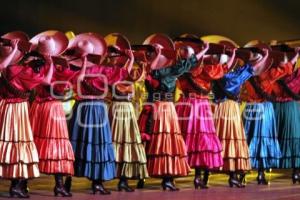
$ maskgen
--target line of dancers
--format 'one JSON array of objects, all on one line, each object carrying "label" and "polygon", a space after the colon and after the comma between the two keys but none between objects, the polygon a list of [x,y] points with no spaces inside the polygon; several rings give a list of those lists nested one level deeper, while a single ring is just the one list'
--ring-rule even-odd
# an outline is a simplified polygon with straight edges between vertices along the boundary
[{"label": "line of dancers", "polygon": [[[163,34],[152,34],[140,45],[132,45],[124,35],[117,33],[112,33],[104,37],[96,33],[66,34],[53,29],[39,34],[30,39],[24,32],[16,31],[1,35],[0,45],[0,177],[11,181],[9,192],[11,197],[29,198],[27,180],[39,177],[41,172],[55,177],[54,194],[66,197],[71,197],[72,176],[89,178],[93,192],[105,195],[111,193],[102,183],[116,178],[120,180],[117,186],[118,191],[134,192],[133,188],[128,185],[128,179],[137,179],[137,188],[143,189],[147,177],[161,178],[163,190],[178,191],[173,178],[186,176],[195,169],[194,188],[208,189],[209,173],[214,172],[223,172],[229,174],[228,185],[240,188],[245,187],[245,176],[252,168],[258,171],[257,184],[268,184],[264,172],[271,168],[284,168],[293,169],[292,180],[294,184],[300,182],[300,113],[298,100],[300,99],[300,71],[296,66],[300,48],[282,44],[271,45],[257,40],[250,41],[241,48],[233,41],[225,37],[213,35],[200,38],[188,33],[172,39]],[[62,103],[72,99],[76,101],[70,113],[66,114]],[[242,111],[240,106],[243,101],[247,104]]]}]

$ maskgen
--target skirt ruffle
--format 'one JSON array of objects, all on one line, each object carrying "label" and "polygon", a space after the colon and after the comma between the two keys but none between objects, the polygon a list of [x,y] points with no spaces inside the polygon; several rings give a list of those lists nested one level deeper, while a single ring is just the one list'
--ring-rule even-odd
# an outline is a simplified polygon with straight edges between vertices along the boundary
[{"label": "skirt ruffle", "polygon": [[202,167],[211,169],[215,169],[220,168],[223,164],[222,151],[222,147],[219,139],[216,133],[213,119],[213,115],[211,109],[208,99],[181,98],[176,108],[179,119],[179,122],[182,133],[185,135],[185,141],[187,148],[188,156],[188,160],[190,167],[194,168],[198,167]]},{"label": "skirt ruffle", "polygon": [[30,114],[31,123],[34,134],[34,140],[38,150],[40,163],[39,164],[39,168],[42,173],[51,174],[61,173],[62,174],[68,174],[73,175],[74,173],[73,165],[74,159],[74,155],[71,144],[69,138],[68,130],[65,115],[61,102],[57,101],[47,101],[42,103],[34,102],[31,107]]},{"label": "skirt ruffle", "polygon": [[99,100],[88,100],[84,101],[76,102],[73,111],[72,117],[69,124],[69,129],[70,137],[75,157],[74,168],[75,172],[75,176],[82,177],[86,177],[92,180],[102,180],[104,181],[113,179],[116,175],[115,170],[115,157],[108,114],[107,107],[103,101]]},{"label": "skirt ruffle", "polygon": [[243,115],[244,126],[249,146],[249,149],[252,167],[257,169],[261,168],[265,169],[272,168],[278,168],[280,163],[281,152],[278,139],[276,124],[274,110],[273,106],[271,102],[265,102],[263,103],[252,103],[247,104],[245,109]]},{"label": "skirt ruffle", "polygon": [[278,134],[279,142],[282,154],[282,157],[280,163],[280,168],[300,168],[300,112],[299,103],[295,101],[288,102],[274,103],[274,106],[276,118],[276,122],[278,130]]},{"label": "skirt ruffle", "polygon": [[144,178],[148,177],[147,164],[147,160],[144,145],[143,145],[133,106],[131,102],[114,102],[111,106],[111,110],[112,122],[111,120],[112,128],[112,134],[115,152],[116,157],[117,173],[117,177],[138,178]]},{"label": "skirt ruffle", "polygon": [[147,165],[149,174],[153,177],[168,176],[185,176],[189,174],[190,168],[187,162],[187,153],[185,145],[178,122],[178,119],[174,104],[171,102],[155,102],[154,108],[153,123],[153,132],[149,143],[149,147],[147,150],[148,161]]},{"label": "skirt ruffle", "polygon": [[222,169],[225,171],[246,171],[251,169],[249,154],[249,150],[247,142],[243,125],[240,114],[239,105],[237,102],[230,100],[226,100],[218,104],[215,108],[215,121],[216,131],[218,135],[221,142],[223,148],[222,155],[224,164]]},{"label": "skirt ruffle", "polygon": [[39,176],[38,162],[39,162],[37,149],[33,141],[33,136],[28,113],[28,102],[14,103],[9,103],[2,99],[1,105],[0,124],[0,177],[12,179],[13,178],[33,178]]}]

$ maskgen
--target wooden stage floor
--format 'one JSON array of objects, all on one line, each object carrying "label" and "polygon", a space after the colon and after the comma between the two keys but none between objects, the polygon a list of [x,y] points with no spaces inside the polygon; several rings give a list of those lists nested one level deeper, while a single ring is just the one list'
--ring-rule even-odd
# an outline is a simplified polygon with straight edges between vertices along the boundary
[{"label": "wooden stage floor", "polygon": [[[182,190],[175,192],[164,192],[160,187],[160,179],[148,179],[146,182],[145,189],[141,190],[137,190],[133,193],[119,192],[116,191],[117,180],[111,181],[105,183],[106,187],[112,190],[112,195],[105,196],[92,194],[90,188],[90,182],[83,178],[74,178],[73,185],[73,198],[63,198],[66,199],[88,200],[92,199],[111,200],[175,200],[207,200],[205,199],[214,200],[295,200],[300,200],[300,184],[294,185],[291,182],[290,176],[291,172],[288,170],[275,170],[271,173],[267,173],[267,177],[270,182],[270,184],[266,186],[258,186],[256,183],[256,173],[253,172],[247,176],[247,188],[230,188],[227,183],[228,177],[223,174],[215,174],[211,175],[209,184],[210,188],[206,190],[193,190],[193,175],[183,178],[176,179],[177,186]],[[63,199],[60,197],[53,197],[53,187],[54,181],[52,177],[43,175],[42,177],[30,181],[29,185],[30,189],[31,199],[36,200]],[[9,181],[0,180],[0,199],[7,199],[8,195],[7,191],[9,186]],[[130,185],[135,186],[136,181],[130,181]]]}]

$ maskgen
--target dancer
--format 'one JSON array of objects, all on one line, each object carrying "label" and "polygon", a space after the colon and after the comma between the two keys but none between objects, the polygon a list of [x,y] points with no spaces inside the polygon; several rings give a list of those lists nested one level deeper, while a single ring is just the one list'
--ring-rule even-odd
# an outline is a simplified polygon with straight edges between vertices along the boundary
[{"label": "dancer", "polygon": [[69,128],[71,141],[75,155],[75,176],[86,177],[92,180],[92,189],[94,194],[98,192],[105,195],[110,194],[110,191],[103,187],[103,181],[107,181],[116,177],[114,145],[113,147],[112,136],[108,114],[107,106],[103,99],[108,98],[109,86],[118,81],[123,79],[128,73],[129,66],[120,67],[118,66],[107,66],[100,64],[95,65],[87,60],[89,54],[105,55],[107,47],[104,38],[97,34],[93,33],[79,34],[71,41],[70,50],[84,59],[71,59],[70,65],[79,66],[83,66],[76,80],[81,82],[75,84],[75,88],[77,101],[74,107],[73,115],[70,122]]},{"label": "dancer", "polygon": [[[180,128],[185,140],[188,154],[188,162],[191,168],[195,168],[194,189],[203,188],[208,188],[207,186],[209,175],[209,170],[212,169],[218,170],[223,165],[223,161],[221,153],[222,151],[222,146],[216,134],[211,107],[208,95],[211,89],[211,82],[212,80],[221,78],[224,74],[225,69],[222,64],[211,65],[206,64],[203,61],[190,71],[179,77],[179,86],[183,93],[180,98],[176,108],[179,119]],[[197,36],[189,35],[184,35],[175,39],[175,44],[178,48],[185,47],[193,47],[193,51],[200,52],[199,48],[203,42]],[[226,65],[230,68],[234,59],[234,54]],[[202,50],[203,56],[209,48]]]},{"label": "dancer", "polygon": [[124,66],[127,70],[127,75],[121,79],[112,86],[112,102],[110,110],[111,116],[112,137],[116,155],[116,166],[117,176],[120,180],[118,184],[118,190],[120,191],[124,190],[127,192],[133,192],[134,190],[128,184],[128,179],[133,179],[133,178],[142,180],[148,177],[147,164],[145,149],[141,139],[141,137],[133,104],[131,103],[134,93],[134,88],[133,86],[134,82],[143,76],[143,72],[138,75],[140,69],[135,69],[134,73],[132,68],[134,61],[134,56],[131,50],[130,44],[126,37],[117,33],[113,33],[106,36],[105,39],[109,48],[116,53],[111,52],[112,56],[108,65],[115,66],[123,68]]},{"label": "dancer", "polygon": [[[187,154],[184,142],[178,122],[177,114],[174,105],[173,95],[175,88],[176,78],[188,71],[197,64],[198,60],[203,56],[202,52],[196,55],[193,55],[187,59],[183,59],[174,64],[175,56],[174,54],[175,50],[173,42],[166,36],[161,34],[155,34],[150,36],[145,40],[144,44],[149,45],[154,45],[156,50],[156,54],[151,64],[151,71],[146,80],[148,93],[148,103],[153,101],[153,115],[152,113],[153,123],[151,126],[151,132],[149,144],[147,148],[147,164],[149,175],[152,177],[158,177],[162,178],[162,186],[164,190],[168,189],[172,191],[180,190],[175,186],[174,177],[182,176],[186,176],[190,170],[186,159]],[[142,126],[148,125],[139,123]],[[141,131],[145,129],[141,127]]]},{"label": "dancer", "polygon": [[268,183],[265,177],[265,170],[273,168],[278,168],[281,155],[280,147],[278,141],[278,136],[273,105],[272,104],[273,98],[271,97],[272,87],[273,83],[282,76],[286,74],[281,72],[281,76],[273,76],[274,73],[280,74],[281,68],[270,68],[272,64],[272,60],[269,55],[270,48],[269,46],[258,41],[251,41],[244,46],[248,48],[257,48],[257,52],[251,52],[251,56],[249,61],[253,67],[255,76],[251,77],[250,80],[245,83],[241,93],[241,99],[247,102],[245,109],[242,114],[246,136],[249,147],[249,152],[251,160],[251,166],[258,171],[257,180],[257,184],[267,185]]},{"label": "dancer", "polygon": [[[223,78],[214,82],[213,90],[215,98],[215,102],[217,103],[215,110],[215,121],[216,131],[222,144],[223,149],[222,154],[224,164],[223,165],[222,170],[229,173],[229,178],[228,182],[230,187],[236,186],[240,188],[245,187],[240,180],[244,178],[244,172],[251,169],[249,155],[249,151],[241,118],[238,100],[239,100],[239,96],[241,85],[253,75],[253,70],[250,64],[243,65],[245,66],[232,68],[229,72],[225,74]],[[227,47],[235,50],[236,46],[225,38],[219,38],[221,39],[215,43],[220,43],[223,41],[227,41]],[[239,172],[242,174],[239,180],[238,176]]]},{"label": "dancer", "polygon": [[[69,140],[69,137],[66,119],[61,100],[64,96],[65,92],[70,85],[66,83],[75,73],[68,68],[68,66],[50,66],[53,74],[50,85],[41,85],[36,88],[36,96],[30,110],[30,119],[32,128],[34,135],[34,139],[39,155],[39,166],[40,172],[45,174],[54,175],[55,179],[54,193],[56,197],[59,194],[65,197],[73,196],[70,191],[66,190],[63,183],[63,176],[69,176],[74,174],[73,164],[74,160],[74,156],[71,144]],[[58,56],[64,52],[68,45],[68,39],[64,34],[58,31],[46,31],[35,36],[31,40],[37,51],[42,55]],[[41,52],[39,47],[46,42],[56,44],[47,49],[47,52]]]},{"label": "dancer", "polygon": [[291,53],[284,52],[285,56],[277,62],[278,69],[278,73],[275,74],[276,77],[283,77],[279,80],[273,84],[273,93],[276,98],[276,102],[274,102],[274,105],[276,120],[277,127],[279,135],[278,137],[280,146],[282,153],[282,157],[280,161],[280,167],[286,169],[293,169],[292,176],[292,181],[294,184],[300,181],[300,154],[299,147],[300,135],[299,131],[300,115],[299,105],[297,95],[293,95],[298,93],[299,89],[298,85],[299,81],[298,69],[293,73],[297,59],[298,59],[299,49],[295,49],[291,56]]},{"label": "dancer", "polygon": [[[2,72],[1,81],[3,85],[0,92],[3,94],[2,111],[0,117],[0,147],[1,151],[0,160],[0,177],[4,178],[11,179],[10,194],[11,197],[25,198],[29,197],[27,186],[27,180],[30,178],[34,178],[39,176],[38,162],[39,162],[37,150],[33,140],[33,136],[28,113],[28,100],[31,90],[41,84],[49,84],[49,81],[52,75],[51,68],[45,70],[44,62],[51,66],[45,58],[40,56],[34,56],[27,54],[20,63],[7,66],[3,65],[4,69]],[[16,55],[18,43],[22,39],[20,37],[12,39],[13,47],[12,54]],[[45,50],[50,47],[47,45],[43,45],[40,50]],[[7,33],[7,37],[12,36]]]}]

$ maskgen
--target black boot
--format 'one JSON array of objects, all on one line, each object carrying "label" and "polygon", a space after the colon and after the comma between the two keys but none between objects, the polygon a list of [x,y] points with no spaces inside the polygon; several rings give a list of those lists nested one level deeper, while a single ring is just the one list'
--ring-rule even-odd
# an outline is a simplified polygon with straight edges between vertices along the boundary
[{"label": "black boot", "polygon": [[134,192],[134,189],[129,186],[128,183],[127,179],[125,177],[121,177],[123,178],[120,178],[120,180],[118,184],[118,191],[126,190],[124,191],[128,192]]},{"label": "black boot", "polygon": [[71,193],[67,192],[64,186],[63,181],[63,175],[59,174],[56,174],[55,176],[55,180],[54,195],[57,196],[60,194],[63,197],[71,197],[72,195]]},{"label": "black boot", "polygon": [[206,186],[207,186],[209,178],[210,173],[209,170],[206,169],[204,172],[203,181]]},{"label": "black boot", "polygon": [[239,182],[243,185],[245,186],[246,182],[246,176],[245,172],[240,172],[239,175]]},{"label": "black boot", "polygon": [[11,182],[10,191],[9,189],[10,197],[25,198],[29,198],[29,195],[25,192],[23,188],[24,182],[24,180],[13,179]]},{"label": "black boot", "polygon": [[201,174],[201,169],[197,168],[196,167],[195,172],[194,185],[195,189],[198,189],[200,187],[202,189],[206,189],[208,188],[201,177],[202,177]]},{"label": "black boot", "polygon": [[295,168],[293,169],[292,180],[293,184],[295,184],[300,181],[299,170]]},{"label": "black boot", "polygon": [[176,187],[174,183],[173,178],[169,177],[165,177],[164,179],[163,177],[163,180],[161,184],[163,189],[163,190],[167,190],[167,189],[171,191],[177,191],[180,189],[176,188]]},{"label": "black boot", "polygon": [[265,174],[263,169],[260,169],[258,172],[257,181],[259,186],[260,185],[268,185],[268,183],[265,177]]},{"label": "black boot", "polygon": [[98,192],[103,195],[107,195],[111,194],[111,192],[105,188],[104,187],[102,183],[102,181],[98,180],[93,180],[92,185],[93,194],[96,194]]},{"label": "black boot", "polygon": [[139,179],[138,183],[137,184],[137,189],[143,189],[144,188],[145,180],[146,179]]},{"label": "black boot", "polygon": [[64,186],[66,191],[69,193],[71,192],[72,181],[72,177],[71,176],[67,176],[65,180]]},{"label": "black boot", "polygon": [[230,177],[228,181],[230,187],[236,186],[235,187],[241,188],[246,187],[238,180],[237,175],[237,173],[235,172],[230,172]]}]

